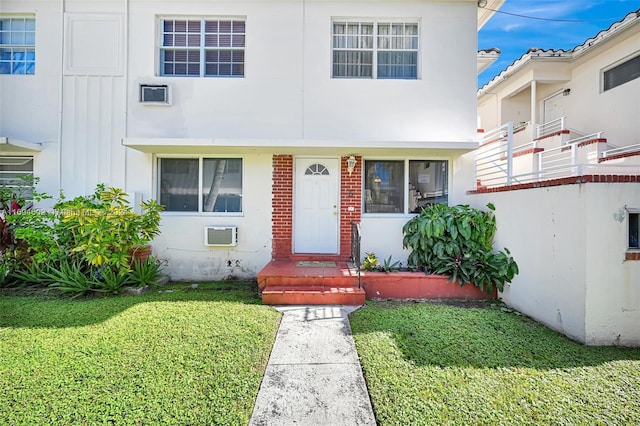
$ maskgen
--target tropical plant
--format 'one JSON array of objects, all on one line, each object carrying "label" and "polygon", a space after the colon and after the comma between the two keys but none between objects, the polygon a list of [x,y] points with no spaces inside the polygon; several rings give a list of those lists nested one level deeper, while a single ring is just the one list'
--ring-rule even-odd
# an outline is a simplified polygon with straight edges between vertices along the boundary
[{"label": "tropical plant", "polygon": [[153,199],[142,203],[142,215],[134,212],[128,202],[126,193],[122,189],[100,185],[92,196],[78,198],[56,204],[56,210],[60,212],[60,224],[62,240],[69,239],[71,244],[73,253],[77,253],[90,265],[98,267],[105,265],[115,267],[120,271],[129,272],[131,263],[131,255],[134,250],[149,243],[159,233],[160,213],[164,208]]},{"label": "tropical plant", "polygon": [[63,293],[69,294],[74,297],[85,295],[99,287],[99,284],[92,270],[81,262],[76,261],[64,260],[55,267],[49,267],[47,272],[43,275],[52,283],[48,286]]},{"label": "tropical plant", "polygon": [[398,261],[392,261],[392,256],[387,257],[389,258],[383,260],[381,267],[383,271],[388,273],[399,269],[402,262]]},{"label": "tropical plant", "polygon": [[14,282],[12,274],[14,268],[12,262],[4,257],[0,259],[0,288],[10,287]]},{"label": "tropical plant", "polygon": [[379,260],[376,255],[377,254],[373,253],[367,252],[362,263],[362,269],[366,271],[373,271],[379,268],[380,264]]},{"label": "tropical plant", "polygon": [[93,275],[95,277],[94,284],[91,290],[98,293],[113,294],[119,294],[125,286],[131,283],[131,274],[123,273],[119,273],[110,267],[106,266],[99,270],[95,271]]},{"label": "tropical plant", "polygon": [[427,207],[417,216],[406,223],[403,228],[404,237],[403,242],[404,247],[412,249],[408,259],[409,266],[424,269],[426,273],[435,273],[449,276],[451,281],[457,281],[462,285],[470,282],[488,292],[492,292],[494,285],[502,292],[506,283],[510,283],[519,270],[508,249],[495,253],[493,249],[493,240],[496,230],[495,207],[491,204],[486,205],[489,210],[485,212],[465,205],[449,206],[442,204],[434,204]]},{"label": "tropical plant", "polygon": [[134,262],[132,266],[132,270],[130,274],[130,282],[133,287],[144,287],[148,285],[155,285],[162,276],[162,271],[166,266],[166,262],[161,261],[151,256],[138,262]]},{"label": "tropical plant", "polygon": [[20,285],[25,285],[29,286],[33,285],[37,286],[46,287],[55,282],[50,276],[51,269],[56,267],[53,263],[27,262],[20,262],[12,272],[11,275]]},{"label": "tropical plant", "polygon": [[13,179],[0,183],[0,253],[4,253],[7,248],[14,246],[15,242],[14,228],[16,224],[11,225],[10,218],[18,213],[30,210],[32,206],[32,201],[39,201],[50,198],[47,194],[38,192],[34,189],[40,179],[31,175],[20,175]]}]

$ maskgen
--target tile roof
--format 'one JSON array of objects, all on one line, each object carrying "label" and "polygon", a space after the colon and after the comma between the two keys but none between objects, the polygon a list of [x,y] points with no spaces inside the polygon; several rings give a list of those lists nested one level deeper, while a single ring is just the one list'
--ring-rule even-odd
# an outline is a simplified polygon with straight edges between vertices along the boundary
[{"label": "tile roof", "polygon": [[527,63],[533,58],[537,58],[541,57],[548,58],[563,58],[566,60],[571,60],[587,52],[592,48],[616,35],[622,31],[636,24],[640,23],[640,9],[629,13],[621,20],[613,23],[609,28],[601,31],[593,37],[586,40],[586,41],[570,50],[558,49],[540,49],[533,47],[498,74],[491,80],[478,90],[478,96],[480,96],[491,87],[498,84]]}]

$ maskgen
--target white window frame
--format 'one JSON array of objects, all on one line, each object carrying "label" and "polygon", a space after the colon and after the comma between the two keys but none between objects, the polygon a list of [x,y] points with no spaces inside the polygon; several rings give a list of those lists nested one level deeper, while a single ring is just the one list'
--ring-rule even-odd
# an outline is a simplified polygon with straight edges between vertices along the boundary
[{"label": "white window frame", "polygon": [[[36,67],[36,22],[35,15],[0,15],[0,20],[7,20],[10,22],[24,20],[25,28],[21,31],[15,31],[10,28],[0,30],[1,33],[8,34],[11,41],[7,43],[2,42],[3,37],[0,34],[0,50],[7,50],[11,52],[11,59],[0,63],[9,65],[9,72],[1,72],[2,68],[0,66],[0,75],[34,75]],[[14,33],[21,33],[25,42],[12,42]],[[23,60],[15,60],[13,56],[17,53],[24,53],[25,56]],[[23,72],[15,72],[14,65],[22,63]],[[27,21],[33,21],[33,30],[27,30]],[[33,55],[32,61],[28,57],[29,53]],[[30,68],[28,64],[32,64],[31,69]]]},{"label": "white window frame", "polygon": [[[447,163],[447,190],[448,198],[447,205],[449,205],[451,191],[452,173],[452,159],[440,156],[423,156],[415,157],[364,157],[362,160],[362,181],[361,185],[362,191],[362,202],[361,209],[363,217],[372,218],[380,218],[415,217],[418,213],[411,213],[409,209],[410,182],[409,169],[409,165],[411,161],[443,161]],[[371,213],[365,212],[366,193],[365,192],[366,188],[365,163],[368,161],[404,161],[404,180],[403,185],[404,207],[404,211],[396,213]]]},{"label": "white window frame", "polygon": [[[631,243],[630,239],[631,235],[631,223],[630,216],[634,215],[638,216],[638,220],[640,221],[640,209],[627,208],[627,218],[626,237],[627,241],[626,242],[626,250],[629,252],[633,252],[640,251],[640,243],[638,247],[631,247]],[[640,235],[636,235],[636,238],[640,239]],[[640,230],[637,232],[640,234]]]},{"label": "white window frame", "polygon": [[[244,200],[245,186],[245,159],[243,156],[221,155],[180,155],[162,154],[160,155],[155,155],[153,183],[154,191],[154,199],[160,204],[161,183],[160,178],[161,174],[160,163],[160,159],[167,159],[198,160],[198,211],[163,211],[162,214],[169,216],[213,216],[240,217],[244,216],[245,206]],[[242,181],[241,193],[242,203],[242,207],[240,212],[206,212],[202,210],[203,202],[203,168],[205,159],[240,159],[242,164],[240,170]]]},{"label": "white window frame", "polygon": [[[159,16],[157,19],[157,47],[156,51],[158,76],[163,77],[196,78],[244,78],[246,74],[246,27],[247,21],[246,16],[209,16],[205,17],[199,16]],[[244,25],[244,32],[236,34],[243,37],[243,46],[220,47],[206,46],[205,37],[206,33],[205,28],[206,22],[220,21],[242,22]],[[165,21],[200,21],[199,43],[198,46],[164,46],[164,39],[165,35],[164,26]],[[163,52],[172,51],[185,51],[197,51],[199,54],[199,74],[169,74],[165,73]],[[238,64],[242,64],[242,74],[221,75],[217,74],[207,74],[206,69],[207,68],[206,55],[208,51],[227,51],[231,52],[236,51],[242,51],[243,58],[242,62],[230,62],[231,67]]]},{"label": "white window frame", "polygon": [[[419,19],[395,19],[377,18],[373,19],[365,18],[344,18],[334,17],[331,22],[331,78],[336,79],[347,79],[400,80],[417,80],[421,79],[420,59],[421,33],[421,23]],[[380,77],[378,73],[378,52],[407,52],[416,54],[416,77]],[[359,52],[371,52],[372,56],[371,70],[371,76],[360,76],[336,75],[334,68],[335,64],[334,52],[348,52],[352,51]],[[393,24],[412,25],[417,25],[417,32],[416,37],[417,47],[413,48],[383,48],[379,46],[379,38],[385,36],[378,33],[380,26]],[[371,48],[355,47],[335,47],[335,24],[356,25],[373,25],[372,37],[373,39]],[[360,39],[363,35],[359,31],[358,38]],[[408,36],[404,34],[401,36],[403,40]]]},{"label": "white window frame", "polygon": [[[14,164],[18,164],[23,165],[31,162],[31,171],[17,170],[0,170],[0,182],[6,186],[11,186],[10,183],[17,180],[17,177],[5,178],[5,175],[16,175],[34,176],[34,170],[35,166],[34,161],[35,160],[33,156],[25,155],[0,155],[0,165],[4,167],[9,167]],[[32,185],[25,193],[32,193],[34,189]],[[24,194],[26,186],[20,186],[21,190],[18,190]],[[30,196],[26,196],[27,201],[33,201]],[[18,188],[19,186],[13,185],[14,188]]]},{"label": "white window frame", "polygon": [[605,75],[618,67],[626,64],[634,60],[640,61],[640,52],[635,52],[635,53],[626,57],[606,68],[602,70],[601,75],[601,93],[608,92],[616,88],[624,85],[630,82],[640,78],[640,75],[637,76],[620,84],[611,87],[605,88]]}]

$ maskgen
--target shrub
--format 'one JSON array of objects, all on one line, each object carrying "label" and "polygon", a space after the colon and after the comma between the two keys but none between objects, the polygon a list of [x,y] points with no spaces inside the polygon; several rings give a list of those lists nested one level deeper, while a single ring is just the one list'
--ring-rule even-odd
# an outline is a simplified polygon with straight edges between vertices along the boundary
[{"label": "shrub", "polygon": [[133,262],[132,266],[132,270],[130,274],[130,284],[135,287],[144,287],[148,285],[155,285],[162,275],[162,271],[167,264],[151,256],[141,261]]},{"label": "shrub", "polygon": [[36,201],[52,197],[32,191],[37,178],[24,177],[21,184],[4,183],[0,185],[0,287],[18,284],[34,285],[55,288],[62,292],[77,295],[92,293],[115,294],[131,282],[155,282],[162,268],[160,264],[143,264],[140,270],[132,271],[132,256],[135,251],[146,246],[159,233],[160,213],[164,208],[153,200],[142,203],[142,214],[134,212],[127,199],[127,195],[122,189],[98,185],[93,194],[65,200],[63,194],[51,211],[31,211],[30,198]]},{"label": "shrub", "polygon": [[496,208],[491,204],[487,205],[489,212],[472,208],[467,205],[449,206],[442,204],[435,204],[427,207],[417,216],[406,223],[403,228],[404,237],[403,246],[412,250],[408,260],[409,266],[424,269],[426,273],[431,273],[450,276],[450,281],[458,281],[461,285],[471,283],[488,292],[492,292],[494,285],[502,292],[506,283],[510,283],[519,270],[508,249],[495,253],[492,246],[496,228],[496,221],[493,212]]},{"label": "shrub", "polygon": [[375,253],[371,253],[367,252],[362,263],[362,269],[366,271],[373,271],[379,268],[380,264],[379,260],[376,255]]},{"label": "shrub", "polygon": [[138,214],[133,211],[126,198],[127,194],[121,189],[99,185],[92,196],[76,198],[70,201],[58,203],[55,208],[60,214],[59,223],[60,233],[64,241],[68,240],[73,247],[72,252],[77,253],[89,264],[93,266],[101,266],[106,265],[124,271],[130,271],[131,255],[136,248],[147,245],[159,232],[160,214],[164,207],[151,200],[142,203],[143,214]]}]

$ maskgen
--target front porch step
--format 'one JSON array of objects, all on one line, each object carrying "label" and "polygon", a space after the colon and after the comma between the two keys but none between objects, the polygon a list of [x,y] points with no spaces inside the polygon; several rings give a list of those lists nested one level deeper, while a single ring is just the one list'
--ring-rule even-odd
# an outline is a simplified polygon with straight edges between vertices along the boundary
[{"label": "front porch step", "polygon": [[357,286],[347,287],[313,286],[305,285],[303,286],[267,286],[262,292],[262,303],[270,305],[364,305],[366,294],[363,288],[358,288]]},{"label": "front porch step", "polygon": [[303,261],[298,260],[294,261],[273,261],[268,264],[257,274],[258,287],[261,292],[267,287],[329,287],[344,288],[358,286],[358,274],[356,269],[349,263],[342,261],[325,261],[321,260]]}]

